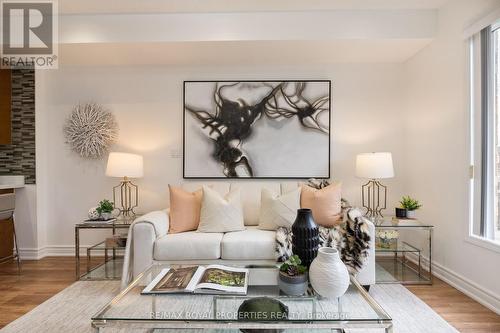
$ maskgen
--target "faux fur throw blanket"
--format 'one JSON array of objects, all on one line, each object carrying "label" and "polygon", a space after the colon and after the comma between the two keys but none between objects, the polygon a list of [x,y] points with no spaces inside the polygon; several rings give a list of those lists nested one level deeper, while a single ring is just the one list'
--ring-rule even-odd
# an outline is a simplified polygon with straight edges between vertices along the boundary
[{"label": "faux fur throw blanket", "polygon": [[[329,228],[319,226],[320,242],[320,247],[331,247],[339,250],[342,260],[346,265],[350,273],[354,275],[362,269],[369,254],[369,245],[370,237],[368,228],[364,217],[359,209],[351,207],[347,201],[342,199],[343,222],[337,226]],[[285,261],[292,255],[292,233],[290,228],[279,227],[276,233],[276,252],[279,263]],[[328,184],[325,180],[320,183],[314,181],[309,181],[308,185],[318,188],[326,187]]]}]

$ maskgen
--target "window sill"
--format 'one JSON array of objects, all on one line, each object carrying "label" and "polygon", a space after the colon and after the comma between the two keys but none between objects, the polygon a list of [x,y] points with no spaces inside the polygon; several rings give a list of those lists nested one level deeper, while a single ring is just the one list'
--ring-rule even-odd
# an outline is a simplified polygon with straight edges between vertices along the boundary
[{"label": "window sill", "polygon": [[469,235],[465,240],[467,242],[474,245],[490,250],[495,252],[500,253],[500,243],[495,241],[493,241],[477,236],[473,235]]}]

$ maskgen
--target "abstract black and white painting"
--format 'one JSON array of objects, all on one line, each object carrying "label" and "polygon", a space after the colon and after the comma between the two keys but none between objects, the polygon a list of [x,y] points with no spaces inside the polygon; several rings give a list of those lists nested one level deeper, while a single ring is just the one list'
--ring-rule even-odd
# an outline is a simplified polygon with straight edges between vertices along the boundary
[{"label": "abstract black and white painting", "polygon": [[184,81],[184,178],[330,178],[330,134],[331,80],[308,80],[306,81]]}]

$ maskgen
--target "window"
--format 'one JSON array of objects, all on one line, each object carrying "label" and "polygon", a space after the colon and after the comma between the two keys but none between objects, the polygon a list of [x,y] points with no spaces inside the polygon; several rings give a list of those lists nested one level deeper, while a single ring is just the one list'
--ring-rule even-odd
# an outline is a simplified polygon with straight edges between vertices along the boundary
[{"label": "window", "polygon": [[470,38],[470,95],[471,125],[470,129],[471,135],[471,213],[470,218],[471,222],[470,235],[500,245],[500,69],[500,25],[493,24],[483,29]]},{"label": "window", "polygon": [[[500,120],[500,69],[500,27],[498,27],[492,31],[493,59],[493,68],[494,84],[493,88],[494,114],[495,122],[494,127],[495,131],[494,135],[495,141],[494,147],[495,151],[494,168],[495,173],[494,182],[495,186],[494,209],[494,219],[493,224],[491,227],[491,238],[499,242],[500,244]],[[486,227],[486,233],[487,234],[490,227]]]}]

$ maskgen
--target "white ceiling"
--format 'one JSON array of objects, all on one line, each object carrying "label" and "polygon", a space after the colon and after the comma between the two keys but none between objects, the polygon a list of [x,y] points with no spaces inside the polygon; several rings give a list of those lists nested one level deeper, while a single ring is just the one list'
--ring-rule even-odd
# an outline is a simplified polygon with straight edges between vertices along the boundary
[{"label": "white ceiling", "polygon": [[111,13],[175,13],[198,12],[243,12],[266,11],[292,11],[335,10],[370,10],[377,9],[381,10],[390,9],[436,9],[453,0],[115,0],[59,0],[59,14],[88,14]]},{"label": "white ceiling", "polygon": [[181,65],[292,64],[311,63],[320,64],[343,63],[397,63],[404,62],[432,41],[435,35],[439,7],[451,0],[164,0],[59,0],[59,10],[62,15],[59,20],[60,64],[65,65]]}]

